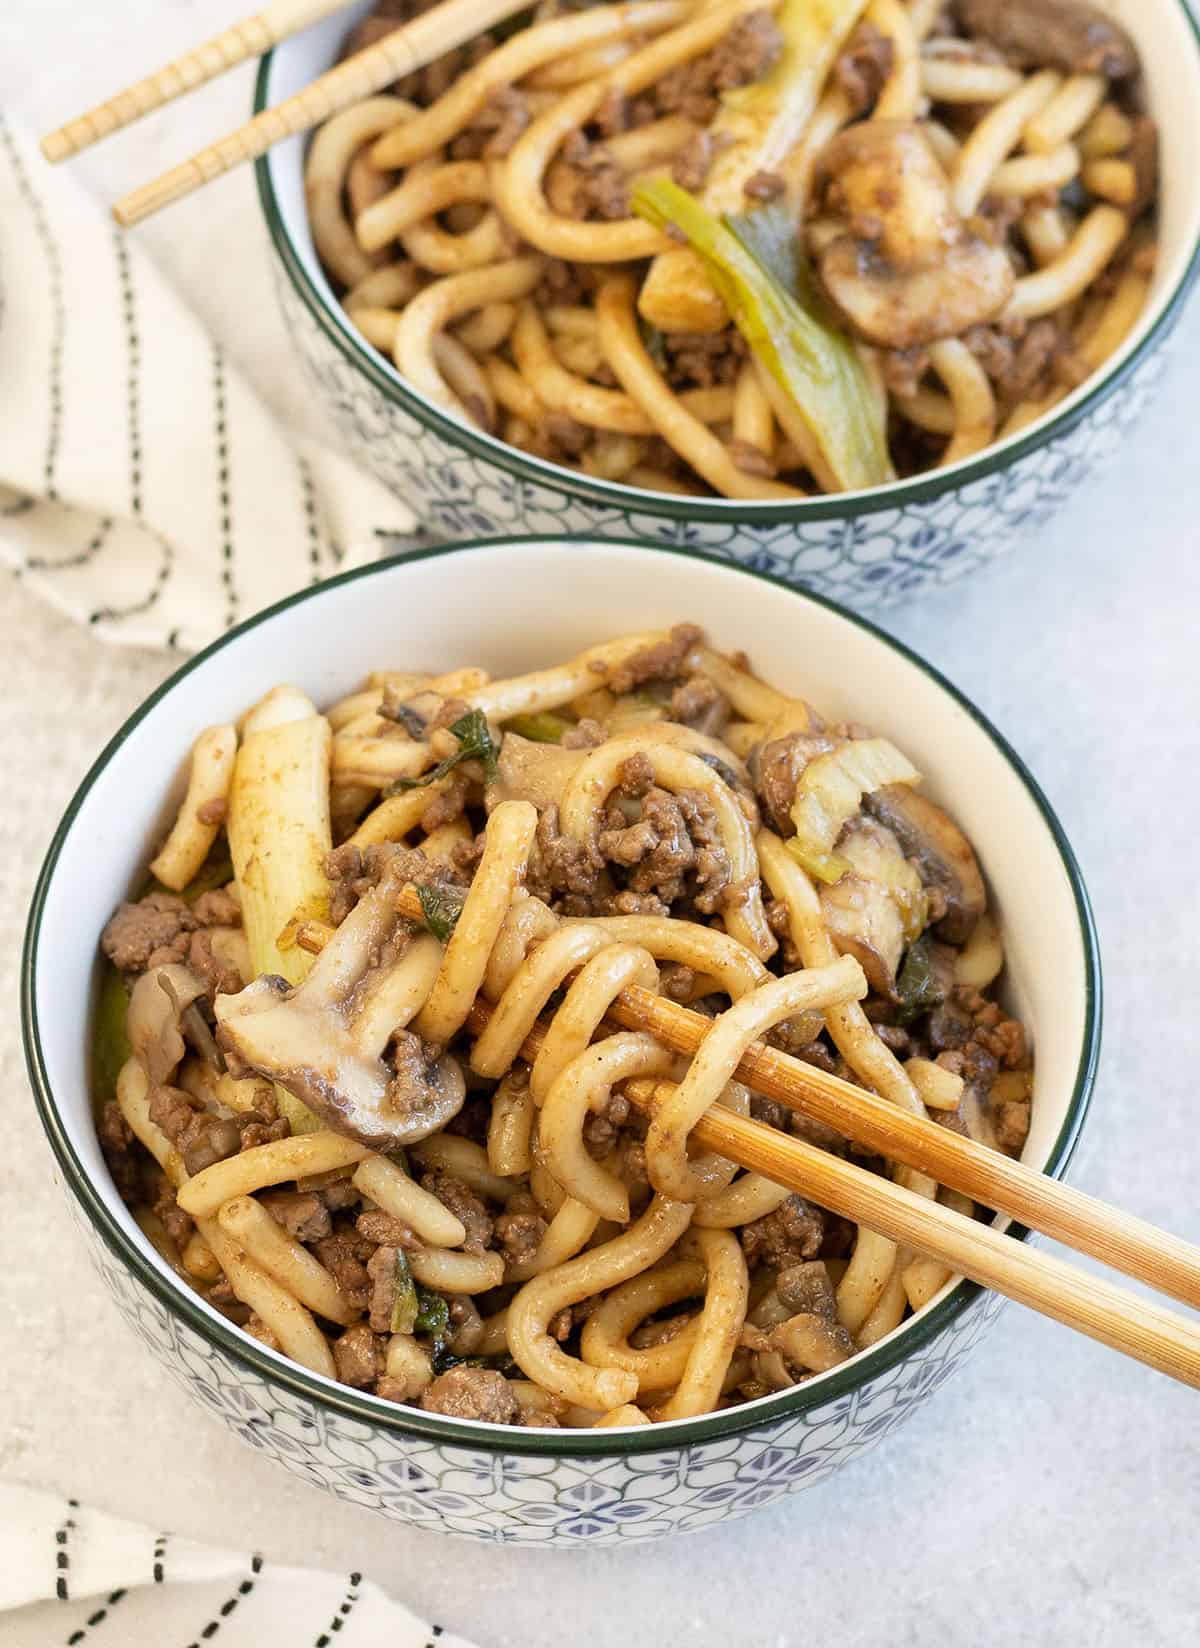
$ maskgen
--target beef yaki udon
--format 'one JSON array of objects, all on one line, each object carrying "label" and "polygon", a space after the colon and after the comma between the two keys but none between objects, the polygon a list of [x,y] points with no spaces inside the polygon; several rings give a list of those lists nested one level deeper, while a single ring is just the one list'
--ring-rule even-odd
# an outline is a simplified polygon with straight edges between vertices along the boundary
[{"label": "beef yaki udon", "polygon": [[[193,747],[187,793],[141,895],[117,909],[101,939],[108,963],[97,1028],[101,1140],[117,1186],[164,1259],[217,1310],[305,1366],[389,1400],[459,1417],[544,1427],[634,1424],[700,1414],[794,1385],[870,1346],[944,1286],[947,1270],[688,1143],[689,1129],[714,1102],[842,1154],[854,1145],[728,1078],[754,1037],[997,1149],[1018,1153],[1028,1132],[1033,1077],[1025,1029],[993,997],[1004,954],[974,851],[899,748],[862,726],[829,721],[684,626],[599,644],[564,664],[505,680],[468,666],[438,675],[384,669],[323,713],[293,686],[272,690],[239,723],[206,729]],[[705,1059],[689,1060],[605,1017],[620,993],[635,985],[709,1017]],[[900,1167],[902,1182],[970,1213],[971,1203]]]},{"label": "beef yaki udon", "polygon": [[[655,491],[777,501],[865,488],[965,458],[1036,420],[1103,364],[1132,329],[1148,293],[1155,249],[1156,131],[1143,109],[1138,51],[1113,19],[1079,0],[636,0],[614,6],[545,0],[507,29],[481,37],[325,124],[309,150],[306,190],[315,245],[351,322],[428,401],[517,448],[600,479]],[[355,33],[350,48],[380,37],[422,8],[421,0],[387,0]]]}]

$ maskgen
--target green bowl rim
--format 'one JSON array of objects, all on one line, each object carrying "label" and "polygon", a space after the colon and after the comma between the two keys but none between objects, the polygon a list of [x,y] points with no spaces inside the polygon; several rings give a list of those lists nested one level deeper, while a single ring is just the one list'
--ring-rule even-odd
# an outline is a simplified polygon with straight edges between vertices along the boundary
[{"label": "green bowl rim", "polygon": [[[315,284],[306,270],[284,222],[271,175],[269,153],[254,161],[259,199],[274,249],[292,286],[325,336],[386,398],[450,444],[522,481],[544,486],[564,497],[674,521],[716,523],[751,527],[857,517],[911,504],[925,504],[1005,469],[1073,429],[1121,386],[1167,335],[1200,272],[1200,221],[1185,266],[1153,323],[1129,354],[1115,366],[1093,372],[1087,392],[1078,400],[1030,426],[1029,432],[951,467],[865,491],[779,503],[674,497],[637,490],[575,473],[533,457],[462,424],[411,391],[384,357],[369,346],[341,317],[331,291]],[[266,110],[274,48],[261,58],[254,89],[253,112]],[[1173,1],[1190,29],[1197,74],[1200,78],[1200,21],[1182,0]]]},{"label": "green bowl rim", "polygon": [[[69,1187],[108,1249],[172,1315],[180,1316],[209,1343],[272,1385],[368,1425],[485,1452],[574,1458],[664,1452],[773,1425],[786,1418],[823,1408],[861,1387],[937,1337],[984,1291],[976,1284],[962,1280],[931,1309],[839,1370],[756,1403],[692,1419],[626,1433],[506,1429],[403,1408],[345,1387],[326,1386],[301,1366],[284,1361],[222,1320],[210,1317],[192,1296],[156,1268],[114,1217],[84,1168],[57,1109],[46,1070],[36,1005],[35,983],[43,911],[58,862],[81,807],[99,777],[135,729],[175,685],[230,644],[267,621],[338,586],[390,572],[396,565],[506,546],[560,543],[555,534],[498,535],[431,547],[357,567],[292,594],[233,627],[175,670],[129,717],[101,751],[69,803],[51,841],[35,889],[25,935],[21,967],[21,1022],[27,1068],[40,1120]],[[1002,756],[1031,797],[1055,843],[1074,898],[1084,963],[1086,1001],[1082,1046],[1064,1122],[1049,1153],[1045,1172],[1060,1178],[1073,1154],[1090,1103],[1101,1046],[1102,982],[1097,933],[1081,870],[1056,814],[1030,771],[1003,735],[950,681],[911,648],[834,600],[796,587],[771,574],[653,540],[598,537],[581,542],[707,561],[737,576],[758,578],[796,601],[811,603],[860,628],[920,670],[972,719]],[[1027,1229],[1014,1223],[1010,1233],[1023,1240]]]}]

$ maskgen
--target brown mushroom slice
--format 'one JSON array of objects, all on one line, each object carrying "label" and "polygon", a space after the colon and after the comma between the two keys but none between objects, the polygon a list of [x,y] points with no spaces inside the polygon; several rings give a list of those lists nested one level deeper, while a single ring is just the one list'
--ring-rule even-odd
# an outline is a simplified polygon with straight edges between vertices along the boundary
[{"label": "brown mushroom slice", "polygon": [[132,1052],[146,1070],[152,1088],[168,1083],[187,1051],[182,1026],[183,1017],[205,993],[203,982],[184,965],[169,964],[153,968],[138,979],[131,995],[126,1026]]},{"label": "brown mushroom slice", "polygon": [[946,910],[936,927],[940,937],[955,945],[966,942],[987,905],[986,892],[976,857],[967,839],[941,807],[907,785],[895,784],[880,788],[865,799],[865,810],[892,832],[907,857],[916,863],[925,886],[938,889],[945,898]]},{"label": "brown mushroom slice", "polygon": [[795,1366],[811,1372],[824,1372],[848,1360],[855,1352],[855,1346],[847,1329],[839,1322],[814,1313],[798,1313],[774,1329],[771,1335],[772,1344]]},{"label": "brown mushroom slice", "polygon": [[905,948],[924,927],[927,904],[920,876],[905,857],[894,834],[877,823],[863,821],[848,827],[837,849],[850,868],[835,884],[822,888],[820,898],[824,924],[840,954],[851,954],[861,963],[872,992],[894,999],[896,992],[896,973]]},{"label": "brown mushroom slice", "polygon": [[958,0],[955,9],[968,34],[985,39],[1023,67],[1054,68],[1077,74],[1101,74],[1112,80],[1132,77],[1140,71],[1140,57],[1133,41],[1108,13],[1080,0]]},{"label": "brown mushroom slice", "polygon": [[917,123],[886,120],[857,123],[836,137],[820,155],[821,171],[831,182],[831,204],[846,223],[846,233],[837,236],[820,252],[819,269],[826,291],[851,325],[868,341],[902,350],[954,335],[994,317],[1008,301],[1016,278],[1006,252],[967,230],[954,207],[947,179],[921,127]]},{"label": "brown mushroom slice", "polygon": [[870,342],[889,348],[908,349],[953,336],[995,317],[1007,303],[1014,286],[1013,268],[1003,250],[964,230],[961,239],[945,249],[936,263],[909,271],[888,262],[869,244],[842,235],[829,246],[819,262],[821,276],[829,296],[857,332]]},{"label": "brown mushroom slice", "polygon": [[[403,879],[403,865],[397,860],[345,920],[322,951],[306,980],[294,989],[278,977],[263,976],[236,995],[216,998],[219,1044],[248,1069],[277,1082],[321,1116],[331,1128],[381,1151],[421,1140],[445,1125],[463,1105],[466,1084],[456,1059],[436,1055],[404,1028],[423,1006],[441,959],[441,947],[431,934],[413,935],[396,914],[396,896]],[[383,1057],[389,1042],[396,1043],[391,1064]]]},{"label": "brown mushroom slice", "polygon": [[489,813],[503,800],[528,800],[541,811],[550,805],[559,805],[567,783],[589,752],[585,749],[574,749],[527,739],[510,731],[503,736],[498,757],[496,779],[486,787],[485,804]]}]

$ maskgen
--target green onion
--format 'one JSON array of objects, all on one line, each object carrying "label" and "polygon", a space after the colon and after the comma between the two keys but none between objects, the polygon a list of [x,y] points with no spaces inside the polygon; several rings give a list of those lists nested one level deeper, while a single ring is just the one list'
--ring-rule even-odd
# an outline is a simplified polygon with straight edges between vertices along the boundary
[{"label": "green onion", "polygon": [[446,1335],[449,1325],[449,1306],[444,1296],[418,1283],[416,1293],[418,1304],[412,1331],[430,1336],[439,1349]]},{"label": "green onion", "polygon": [[931,962],[929,937],[925,933],[908,948],[897,981],[897,992],[900,1003],[896,1021],[903,1026],[910,1023],[923,1013],[941,1004],[944,999],[944,993],[938,984]]},{"label": "green onion", "polygon": [[522,737],[532,741],[557,744],[574,723],[550,712],[516,715],[507,724],[507,729]]},{"label": "green onion", "polygon": [[92,1064],[95,1101],[101,1105],[115,1096],[118,1073],[131,1054],[126,1024],[130,993],[120,972],[110,964],[105,964],[100,986],[93,1025]]},{"label": "green onion", "polygon": [[445,776],[463,761],[477,759],[482,762],[487,780],[492,781],[496,777],[498,751],[483,711],[474,708],[448,727],[460,746],[458,751],[421,776],[414,778],[404,777],[396,779],[385,792],[389,795],[427,786]]},{"label": "green onion", "polygon": [[818,853],[809,851],[797,836],[784,841],[784,847],[807,874],[829,885],[835,885],[850,868],[846,860],[832,853]]},{"label": "green onion", "polygon": [[404,1249],[396,1248],[394,1265],[394,1280],[396,1291],[391,1313],[390,1328],[393,1333],[412,1334],[419,1320],[419,1305],[417,1288]]},{"label": "green onion", "polygon": [[799,411],[838,486],[849,491],[884,484],[892,475],[881,414],[864,368],[850,339],[822,316],[802,274],[794,247],[793,278],[788,282],[781,269],[782,235],[778,208],[768,210],[767,220],[713,216],[697,199],[668,178],[652,177],[638,185],[632,196],[633,210],[659,228],[673,227],[684,234],[705,265],[706,272],[749,346]]},{"label": "green onion", "polygon": [[462,910],[465,897],[465,889],[441,887],[432,885],[423,885],[416,888],[426,927],[443,943],[447,942],[453,932]]}]

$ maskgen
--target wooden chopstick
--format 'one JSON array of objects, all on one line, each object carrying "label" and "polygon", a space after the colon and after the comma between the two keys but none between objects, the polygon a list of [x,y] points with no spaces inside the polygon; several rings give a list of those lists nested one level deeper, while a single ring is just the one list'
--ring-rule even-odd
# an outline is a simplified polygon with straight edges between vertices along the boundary
[{"label": "wooden chopstick", "polygon": [[131,226],[248,160],[257,158],[279,141],[309,129],[357,101],[375,93],[527,7],[531,0],[443,0],[442,4],[422,14],[374,44],[348,58],[275,107],[262,111],[246,124],[155,179],[124,196],[113,207],[113,215],[122,226]]},{"label": "wooden chopstick", "polygon": [[[759,1042],[749,1049],[737,1068],[736,1077],[757,1092],[830,1127],[891,1160],[900,1161],[1028,1226],[1194,1307],[1200,1307],[1200,1249],[1133,1216],[922,1117],[906,1112],[878,1096]],[[710,1019],[637,986],[623,991],[608,1015],[620,1027],[645,1030],[682,1054],[696,1051],[711,1025]]]},{"label": "wooden chopstick", "polygon": [[273,0],[262,10],[238,22],[43,137],[40,148],[49,162],[57,164],[247,60],[262,53],[348,4],[348,0]]},{"label": "wooden chopstick", "polygon": [[[691,1135],[699,1142],[819,1204],[823,1208],[936,1259],[962,1275],[1196,1389],[1200,1389],[1200,1324],[1036,1249],[892,1181],[766,1125],[714,1106],[695,1124]],[[674,1088],[668,1083],[648,1078],[624,1081],[621,1091],[641,1110],[651,1115]],[[540,1020],[521,1046],[521,1056],[532,1063],[542,1046],[549,1026]],[[479,1035],[495,1009],[477,999],[466,1022],[470,1034]]]},{"label": "wooden chopstick", "polygon": [[[701,1143],[798,1192],[832,1212],[940,1260],[956,1272],[1194,1388],[1200,1388],[1200,1324],[915,1193],[894,1182],[768,1126],[714,1107],[694,1127],[693,1136]],[[663,1084],[640,1080],[626,1082],[621,1090],[640,1108],[653,1113],[659,1093],[672,1091]]]}]

